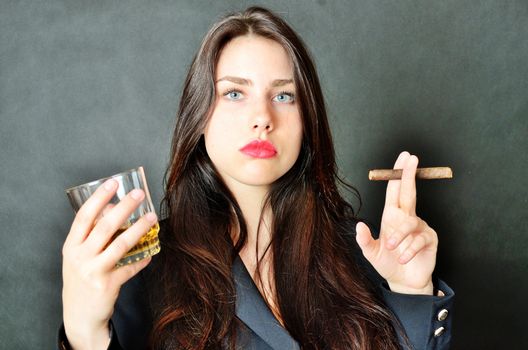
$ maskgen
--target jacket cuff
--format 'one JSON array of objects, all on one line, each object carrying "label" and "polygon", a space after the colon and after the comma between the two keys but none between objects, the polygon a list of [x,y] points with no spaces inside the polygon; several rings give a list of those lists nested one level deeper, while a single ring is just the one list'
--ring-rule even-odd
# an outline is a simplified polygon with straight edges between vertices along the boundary
[{"label": "jacket cuff", "polygon": [[[433,349],[437,350],[448,349],[451,339],[452,314],[454,299],[454,292],[447,284],[439,279],[435,289],[443,292],[444,296],[420,295],[413,295],[396,293],[391,291],[386,282],[383,282],[381,290],[383,298],[386,304],[396,317],[406,334],[408,339],[415,349]],[[401,339],[401,330],[396,329]]]},{"label": "jacket cuff", "polygon": [[[65,332],[64,324],[62,323],[59,329],[58,335],[57,348],[59,350],[73,350],[69,343],[67,338]],[[110,320],[109,323],[110,342],[107,350],[123,350],[120,345],[118,338],[113,325],[112,320]]]}]

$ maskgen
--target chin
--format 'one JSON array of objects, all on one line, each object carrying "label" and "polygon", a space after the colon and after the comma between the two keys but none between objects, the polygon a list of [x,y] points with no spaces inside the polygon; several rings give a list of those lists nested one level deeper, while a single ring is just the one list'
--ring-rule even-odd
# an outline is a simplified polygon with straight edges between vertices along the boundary
[{"label": "chin", "polygon": [[256,185],[270,185],[280,178],[286,173],[288,169],[283,169],[275,167],[267,167],[253,166],[246,168],[245,172],[241,174],[240,178],[244,183]]},{"label": "chin", "polygon": [[230,170],[236,168],[234,165],[231,169],[227,167],[220,169],[220,174],[221,176],[227,184],[235,185],[237,183],[249,186],[264,187],[268,187],[284,175],[290,168],[286,166],[278,166],[275,164],[272,166],[265,166],[262,164],[257,164],[256,162],[248,166],[238,167],[235,172]]},{"label": "chin", "polygon": [[256,176],[254,177],[247,177],[239,179],[238,182],[242,183],[249,186],[258,186],[256,187],[268,186],[272,185],[280,176]]}]

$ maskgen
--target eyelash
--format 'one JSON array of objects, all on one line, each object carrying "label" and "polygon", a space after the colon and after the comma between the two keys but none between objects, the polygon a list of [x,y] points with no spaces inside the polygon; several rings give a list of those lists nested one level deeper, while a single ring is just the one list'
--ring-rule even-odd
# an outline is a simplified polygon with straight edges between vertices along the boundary
[{"label": "eyelash", "polygon": [[[275,96],[284,95],[286,95],[290,97],[292,101],[288,102],[292,104],[295,100],[295,95],[293,92],[281,91]],[[230,89],[223,93],[223,96],[226,96],[234,92],[242,94],[243,93],[239,90],[234,88],[232,89]]]},{"label": "eyelash", "polygon": [[224,96],[230,95],[229,94],[234,92],[239,93],[241,94],[242,92],[240,90],[236,89],[232,88],[234,89],[230,89],[223,93],[223,97]]},{"label": "eyelash", "polygon": [[291,98],[291,102],[290,103],[296,102],[295,101],[295,94],[292,92],[283,91],[279,92],[276,96],[281,95],[286,95],[290,97]]}]

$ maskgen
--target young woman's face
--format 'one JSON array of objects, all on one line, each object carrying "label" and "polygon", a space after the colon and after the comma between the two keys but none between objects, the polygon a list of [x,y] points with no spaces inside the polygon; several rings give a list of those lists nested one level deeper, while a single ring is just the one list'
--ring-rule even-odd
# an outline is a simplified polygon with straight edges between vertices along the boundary
[{"label": "young woman's face", "polygon": [[293,165],[297,159],[300,151],[303,128],[295,93],[292,65],[286,51],[277,42],[258,36],[242,36],[231,40],[222,51],[216,69],[215,85],[217,95],[213,111],[204,131],[205,143],[208,154],[220,175],[232,191],[241,186],[268,186],[287,172]]}]

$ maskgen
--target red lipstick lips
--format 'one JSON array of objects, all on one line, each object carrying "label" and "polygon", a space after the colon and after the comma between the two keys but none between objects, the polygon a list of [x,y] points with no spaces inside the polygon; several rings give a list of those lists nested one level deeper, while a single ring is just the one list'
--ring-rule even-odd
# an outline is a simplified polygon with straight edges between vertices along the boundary
[{"label": "red lipstick lips", "polygon": [[277,153],[276,149],[271,142],[263,140],[254,140],[246,145],[240,149],[241,152],[249,156],[256,158],[262,158],[264,159],[274,157]]}]

